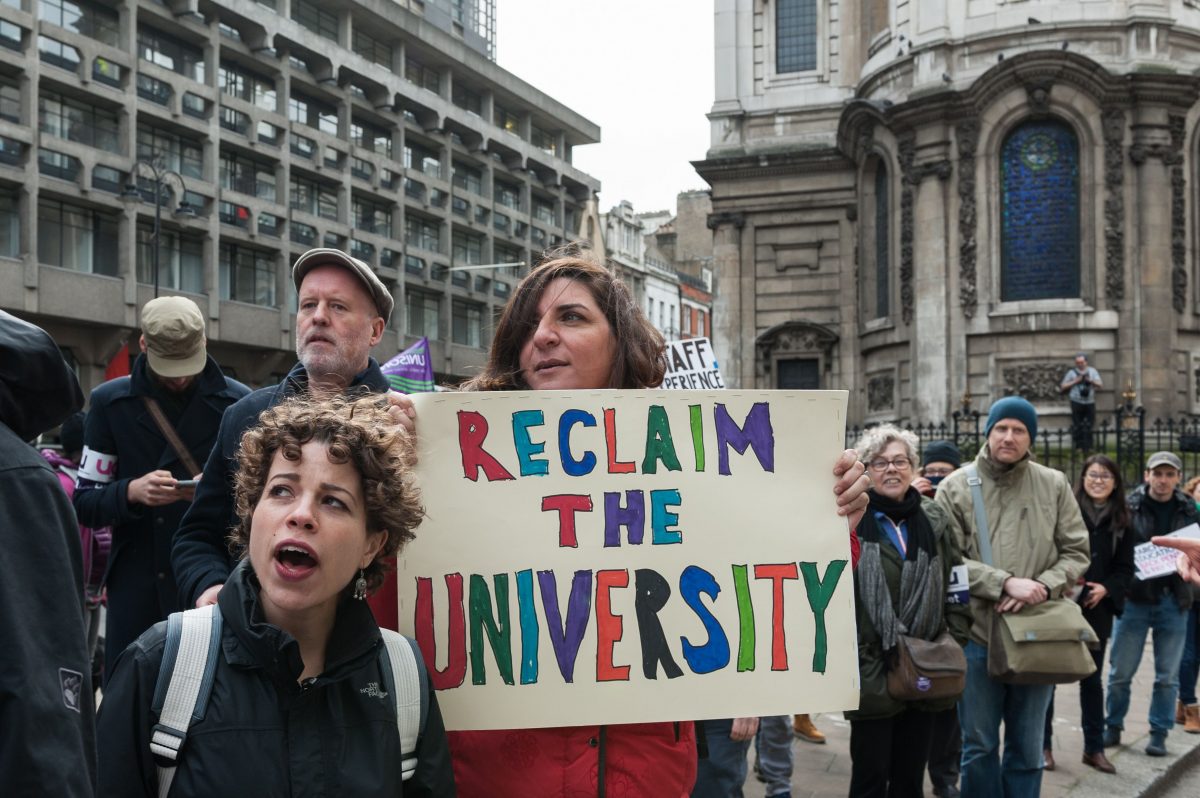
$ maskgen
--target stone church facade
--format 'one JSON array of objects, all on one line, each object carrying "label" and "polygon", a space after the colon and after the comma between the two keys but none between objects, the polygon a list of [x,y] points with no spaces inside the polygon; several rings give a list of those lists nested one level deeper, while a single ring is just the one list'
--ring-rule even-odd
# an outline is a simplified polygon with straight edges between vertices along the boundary
[{"label": "stone church facade", "polygon": [[712,333],[730,386],[749,388],[809,387],[850,389],[850,421],[945,421],[968,394],[975,410],[1011,392],[1027,396],[1051,422],[1069,420],[1069,407],[1056,388],[1077,351],[1086,351],[1106,382],[1097,397],[1100,413],[1111,410],[1131,391],[1150,417],[1200,414],[1200,203],[1200,4],[1192,0],[1037,1],[1033,0],[716,0],[716,88],[710,151],[695,167],[712,186],[715,296]]}]

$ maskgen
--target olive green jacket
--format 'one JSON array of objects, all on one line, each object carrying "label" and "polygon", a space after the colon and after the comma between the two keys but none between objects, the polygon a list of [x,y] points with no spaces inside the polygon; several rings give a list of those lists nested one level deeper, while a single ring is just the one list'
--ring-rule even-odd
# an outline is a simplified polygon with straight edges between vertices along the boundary
[{"label": "olive green jacket", "polygon": [[[851,720],[865,720],[892,717],[911,706],[930,711],[937,711],[954,706],[958,697],[935,700],[911,702],[898,701],[888,695],[886,684],[887,666],[880,638],[858,596],[858,576],[856,571],[855,579],[860,681],[860,704],[857,711],[846,711],[845,716]],[[928,517],[935,536],[937,554],[941,560],[944,585],[948,585],[951,568],[962,562],[957,545],[950,530],[947,513],[931,499],[924,498],[921,507]],[[900,584],[903,561],[895,547],[886,543],[880,543],[880,558],[894,607],[900,604]],[[944,608],[944,625],[960,644],[965,644],[970,624],[969,610],[965,605],[947,604]]]},{"label": "olive green jacket", "polygon": [[950,524],[968,569],[972,619],[971,640],[986,646],[994,603],[1001,598],[1004,581],[1010,577],[1033,578],[1047,587],[1051,599],[1063,596],[1090,565],[1090,537],[1065,474],[1033,462],[1028,455],[1011,467],[992,461],[986,443],[975,461],[981,480],[982,497],[986,508],[994,561],[990,567],[981,561],[972,495],[965,468],[954,472],[939,485],[936,501],[948,511]]}]

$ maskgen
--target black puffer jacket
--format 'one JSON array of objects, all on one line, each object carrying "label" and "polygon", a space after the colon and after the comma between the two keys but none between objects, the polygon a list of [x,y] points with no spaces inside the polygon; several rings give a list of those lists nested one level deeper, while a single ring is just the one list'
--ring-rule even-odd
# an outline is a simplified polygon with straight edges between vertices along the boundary
[{"label": "black puffer jacket", "polygon": [[[302,685],[297,681],[303,669],[297,642],[284,631],[264,621],[258,595],[258,584],[246,560],[229,577],[217,600],[223,619],[221,646],[212,693],[203,719],[192,723],[172,785],[172,798],[200,797],[343,796],[354,798],[455,795],[454,784],[442,718],[430,687],[426,728],[418,746],[418,767],[411,780],[401,783],[401,758],[394,699],[379,689],[386,682],[379,666],[380,633],[364,601],[342,600],[327,648],[325,672]],[[157,765],[148,745],[156,719],[151,708],[166,638],[166,624],[160,622],[123,653],[108,684],[98,721],[101,796],[154,798],[158,793]]]},{"label": "black puffer jacket", "polygon": [[[1148,542],[1152,536],[1166,534],[1194,523],[1200,523],[1200,514],[1193,499],[1177,487],[1170,501],[1174,506],[1169,529],[1161,530],[1155,528],[1155,515],[1149,504],[1148,487],[1142,483],[1128,495],[1128,503],[1131,516],[1131,525],[1135,534],[1134,546]],[[1148,580],[1132,580],[1127,599],[1140,603],[1153,603],[1158,601],[1163,592],[1169,590],[1175,597],[1181,609],[1190,609],[1193,599],[1192,590],[1177,573]]]},{"label": "black puffer jacket", "polygon": [[[216,443],[203,467],[203,475],[193,502],[175,533],[171,553],[171,561],[182,607],[191,608],[204,589],[225,582],[233,566],[226,541],[229,530],[236,522],[233,494],[233,482],[236,471],[236,456],[244,431],[257,424],[260,413],[294,395],[302,395],[308,393],[308,377],[303,365],[297,363],[281,383],[256,390],[229,407],[221,419]],[[357,376],[347,393],[361,392],[386,393],[389,385],[377,362],[371,357],[367,369]]]}]

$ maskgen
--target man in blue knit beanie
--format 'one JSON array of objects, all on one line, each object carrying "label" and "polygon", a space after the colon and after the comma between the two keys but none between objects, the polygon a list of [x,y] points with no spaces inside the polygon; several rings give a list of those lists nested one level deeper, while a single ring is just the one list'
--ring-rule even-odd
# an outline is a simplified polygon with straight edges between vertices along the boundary
[{"label": "man in blue knit beanie", "polygon": [[[963,741],[960,793],[969,796],[1035,796],[1041,791],[1044,723],[1053,686],[1001,683],[988,674],[988,633],[996,613],[1014,613],[1064,594],[1088,568],[1090,557],[1089,536],[1066,476],[1032,461],[1030,453],[1037,431],[1037,411],[1022,397],[1007,397],[992,403],[986,425],[987,440],[973,463],[948,475],[939,487],[935,501],[947,510],[968,571],[972,626],[965,652],[968,668],[966,685],[959,707]],[[974,491],[968,480],[977,474],[993,556],[986,563],[979,544],[981,530],[977,529]],[[1099,766],[1095,753],[1084,753],[1084,764]],[[1005,727],[1003,760],[1001,756],[1000,725]]]}]

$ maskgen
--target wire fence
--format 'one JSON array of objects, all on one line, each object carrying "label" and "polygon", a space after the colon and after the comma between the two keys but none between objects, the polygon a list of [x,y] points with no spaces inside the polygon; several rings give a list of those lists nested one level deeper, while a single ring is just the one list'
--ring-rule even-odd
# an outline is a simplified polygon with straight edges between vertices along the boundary
[{"label": "wire fence", "polygon": [[[1131,487],[1141,482],[1147,456],[1155,451],[1170,450],[1182,458],[1185,479],[1200,474],[1200,419],[1157,419],[1148,423],[1144,408],[1122,405],[1109,415],[1098,414],[1095,426],[1068,427],[1045,429],[1039,426],[1033,448],[1035,459],[1042,464],[1063,471],[1073,483],[1079,475],[1084,460],[1093,453],[1105,454],[1116,462],[1127,485]],[[900,425],[918,435],[922,450],[930,442],[941,440],[953,442],[963,454],[964,463],[974,458],[985,441],[984,428],[987,416],[977,411],[959,411],[954,413],[949,423]],[[866,426],[847,427],[846,436],[847,445],[852,447]]]}]

